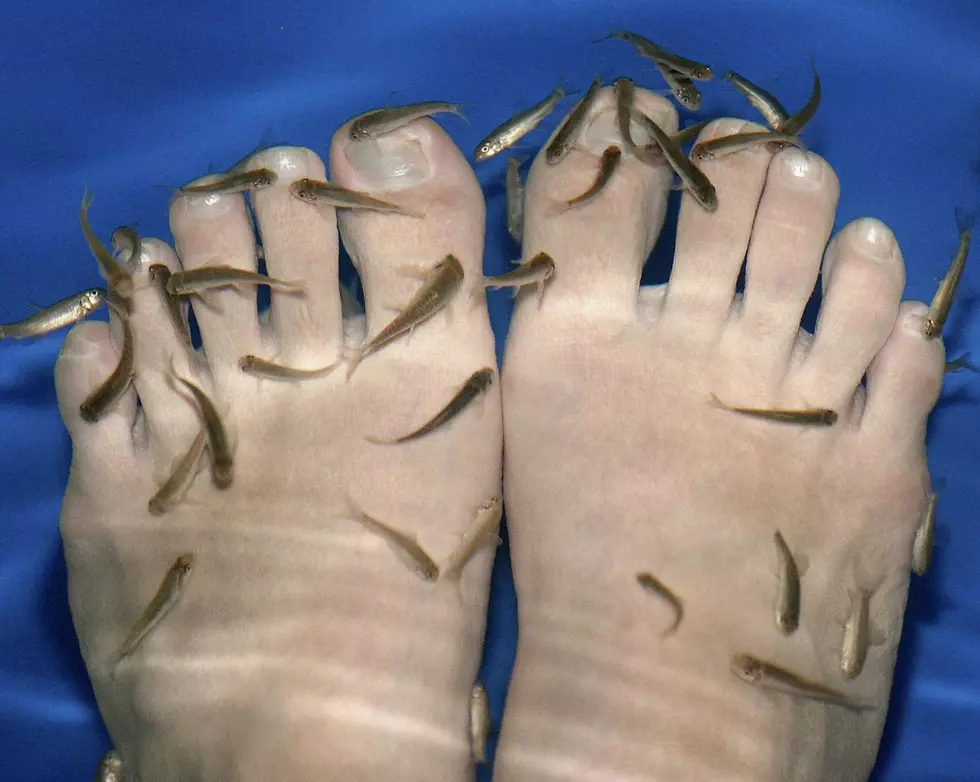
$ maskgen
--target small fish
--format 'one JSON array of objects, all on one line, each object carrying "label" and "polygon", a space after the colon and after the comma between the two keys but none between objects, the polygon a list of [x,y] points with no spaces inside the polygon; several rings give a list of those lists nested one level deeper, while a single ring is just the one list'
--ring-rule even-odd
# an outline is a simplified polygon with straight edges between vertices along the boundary
[{"label": "small fish", "polygon": [[308,379],[322,377],[330,372],[342,362],[335,362],[327,366],[311,369],[304,369],[291,367],[273,362],[250,354],[240,358],[239,363],[240,369],[246,373],[270,379],[291,380]]},{"label": "small fish", "polygon": [[116,254],[121,260],[125,254],[125,262],[132,271],[138,270],[141,255],[141,240],[137,232],[132,227],[123,225],[116,228],[111,235],[111,243]]},{"label": "small fish", "polygon": [[731,659],[730,668],[733,674],[744,681],[762,688],[803,698],[829,703],[854,711],[871,710],[875,706],[852,698],[841,692],[805,678],[768,662],[763,661],[748,654],[736,654]]},{"label": "small fish", "polygon": [[452,255],[447,255],[428,272],[422,285],[403,310],[364,346],[354,351],[349,358],[348,380],[362,360],[386,346],[398,338],[410,332],[444,308],[459,289],[464,279],[464,271],[459,261]]},{"label": "small fish", "polygon": [[709,212],[717,210],[717,195],[714,187],[708,179],[687,156],[679,146],[649,117],[648,127],[668,162],[681,179],[685,186],[698,203]]},{"label": "small fish", "polygon": [[930,567],[933,555],[937,496],[936,492],[930,492],[927,496],[927,503],[922,519],[914,537],[912,552],[912,570],[920,577],[925,576]]},{"label": "small fish", "polygon": [[524,285],[537,284],[537,296],[539,304],[544,294],[545,283],[554,275],[555,265],[551,256],[544,252],[540,252],[532,258],[511,271],[499,275],[483,277],[483,285],[490,288],[513,287],[517,291]]},{"label": "small fish", "polygon": [[576,143],[586,120],[594,104],[602,85],[601,79],[596,78],[584,96],[571,110],[563,121],[546,149],[545,158],[547,163],[553,165],[558,163]]},{"label": "small fish", "polygon": [[176,463],[170,476],[148,503],[148,510],[152,516],[160,516],[169,512],[176,505],[189,489],[199,470],[201,458],[208,440],[206,429],[203,426],[187,450]]},{"label": "small fish", "polygon": [[956,358],[946,362],[944,370],[945,373],[955,372],[961,369],[966,369],[975,372],[980,371],[972,362],[972,354],[968,352]]},{"label": "small fish", "polygon": [[131,273],[108,249],[99,239],[92,228],[88,218],[88,211],[93,200],[93,194],[86,189],[83,194],[80,213],[80,218],[82,230],[91,251],[100,265],[101,270],[110,287],[123,299],[128,299],[133,295],[134,285]]},{"label": "small fish", "polygon": [[733,70],[729,70],[724,78],[743,94],[762,115],[771,128],[776,129],[788,120],[789,114],[776,97]]},{"label": "small fish", "polygon": [[676,72],[688,78],[703,81],[712,79],[714,75],[710,66],[675,54],[663,48],[646,38],[624,30],[618,30],[605,38],[615,38],[629,42],[640,54],[649,58],[657,65]]},{"label": "small fish", "polygon": [[337,208],[366,209],[386,213],[398,214],[408,216],[417,216],[397,205],[370,196],[364,193],[353,191],[332,183],[308,178],[303,178],[293,182],[290,186],[291,193],[296,197],[308,203],[320,206],[329,206]]},{"label": "small fish", "polygon": [[424,581],[436,581],[439,576],[439,567],[418,543],[416,536],[410,536],[391,527],[371,517],[348,502],[353,519],[371,531],[383,537],[389,544],[397,555]]},{"label": "small fish", "polygon": [[[708,124],[711,120],[702,120],[687,127],[670,136],[671,139],[679,148],[693,141]],[[664,152],[656,141],[642,146],[643,154],[640,158],[651,163],[658,163]],[[653,120],[641,112],[635,112],[634,117],[646,128]],[[655,132],[648,128],[649,135],[655,136]]]},{"label": "small fish", "polygon": [[659,70],[671,93],[680,104],[690,111],[696,111],[700,109],[702,97],[699,90],[691,80],[669,69],[661,67]]},{"label": "small fish", "polygon": [[683,604],[679,597],[658,579],[648,572],[636,573],[636,581],[646,591],[667,601],[674,610],[675,616],[673,623],[663,632],[664,637],[674,634],[681,623],[684,615]]},{"label": "small fish", "polygon": [[512,146],[529,133],[546,117],[553,111],[561,99],[565,96],[565,91],[559,86],[546,98],[531,108],[517,114],[496,128],[482,141],[478,145],[474,154],[475,161],[480,162],[489,158]]},{"label": "small fish", "polygon": [[798,629],[801,606],[801,577],[803,568],[798,565],[780,531],[776,529],[774,537],[780,562],[780,574],[775,613],[776,625],[784,635],[790,635]]},{"label": "small fish", "polygon": [[49,306],[20,321],[0,325],[0,338],[23,338],[41,336],[82,320],[100,307],[106,302],[107,292],[101,288],[94,288],[72,295]]},{"label": "small fish", "polygon": [[94,782],[122,782],[122,761],[117,751],[110,750],[105,753],[100,761],[95,774]]},{"label": "small fish", "polygon": [[420,438],[428,434],[449,422],[458,415],[478,396],[486,391],[493,382],[494,372],[491,368],[483,368],[474,372],[449,402],[427,422],[412,432],[392,440],[387,440],[370,437],[364,438],[375,444],[390,445],[403,443]]},{"label": "small fish", "polygon": [[478,682],[473,688],[470,701],[470,732],[472,756],[475,764],[484,764],[488,762],[488,758],[486,749],[488,737],[492,727],[488,694],[482,682]]},{"label": "small fish", "polygon": [[408,124],[417,119],[440,113],[451,113],[463,117],[458,104],[440,101],[429,101],[416,103],[398,107],[375,109],[362,114],[350,124],[350,136],[352,140],[362,140],[376,137],[395,130]]},{"label": "small fish", "polygon": [[149,277],[152,285],[156,288],[166,307],[171,322],[176,332],[187,346],[191,346],[192,342],[189,328],[185,319],[179,297],[169,292],[168,287],[172,274],[169,268],[163,264],[152,264],[149,269]]},{"label": "small fish", "polygon": [[94,390],[80,405],[80,417],[88,423],[94,423],[102,419],[129,388],[135,374],[135,358],[134,339],[128,315],[110,296],[106,302],[120,319],[123,331],[123,342],[120,357],[116,367],[100,387]]},{"label": "small fish", "polygon": [[624,144],[629,151],[637,150],[637,146],[631,136],[631,120],[634,113],[635,91],[632,80],[626,77],[619,77],[614,81],[613,85],[616,102],[616,108],[617,124]]},{"label": "small fish", "polygon": [[196,558],[193,554],[184,554],[177,559],[167,572],[158,590],[141,616],[137,621],[117,653],[116,664],[134,652],[149,634],[174,607],[182,596],[194,567]]},{"label": "small fish", "polygon": [[224,265],[214,265],[201,267],[172,274],[167,283],[166,291],[175,296],[183,296],[200,293],[214,288],[245,285],[266,285],[275,290],[287,293],[305,293],[305,286],[302,282],[280,280],[247,270]]},{"label": "small fish", "polygon": [[835,410],[820,408],[811,408],[799,410],[764,409],[757,408],[735,407],[725,404],[715,395],[711,394],[713,405],[722,409],[758,418],[785,423],[818,426],[833,426],[837,421],[839,416]]},{"label": "small fish", "polygon": [[271,186],[278,180],[277,172],[264,168],[248,171],[229,173],[211,182],[199,184],[188,184],[179,188],[179,193],[186,194],[214,195],[221,194],[232,194],[256,190]]},{"label": "small fish", "polygon": [[523,234],[524,200],[524,187],[519,170],[523,160],[515,157],[509,157],[506,174],[506,200],[507,226],[509,234],[518,245],[522,244]]},{"label": "small fish", "polygon": [[955,297],[964,269],[970,247],[972,235],[972,217],[957,210],[957,220],[960,230],[960,242],[947,273],[937,289],[925,318],[922,332],[925,338],[931,339],[939,336],[942,330]]},{"label": "small fish", "polygon": [[799,134],[816,113],[821,99],[821,83],[814,64],[813,69],[814,83],[810,99],[798,112],[792,115],[774,129],[778,132],[787,135]]},{"label": "small fish", "polygon": [[859,586],[856,590],[848,590],[852,608],[844,628],[841,651],[840,670],[845,679],[854,679],[859,675],[865,663],[870,646],[882,643],[884,639],[872,624],[870,618],[870,602],[874,589]]},{"label": "small fish", "polygon": [[195,400],[198,413],[207,432],[212,464],[212,480],[215,487],[222,490],[231,487],[234,476],[234,461],[230,442],[223,422],[212,401],[204,391],[195,384],[179,375],[174,369],[173,375],[175,380],[182,384]]},{"label": "small fish", "polygon": [[701,142],[694,146],[691,152],[691,158],[697,162],[710,159],[715,159],[746,150],[761,145],[776,145],[780,148],[788,145],[803,147],[801,140],[796,135],[787,135],[765,131],[763,132],[754,132],[738,133],[714,138],[707,141]]},{"label": "small fish", "polygon": [[599,169],[596,178],[591,186],[583,193],[567,202],[566,206],[569,208],[589,202],[598,195],[611,178],[620,163],[622,154],[621,149],[618,145],[610,145],[604,151],[600,159]]},{"label": "small fish", "polygon": [[466,565],[478,550],[492,540],[499,541],[496,537],[502,515],[502,501],[499,495],[480,504],[473,521],[463,534],[457,547],[453,550],[440,570],[440,578],[445,581],[458,582]]}]

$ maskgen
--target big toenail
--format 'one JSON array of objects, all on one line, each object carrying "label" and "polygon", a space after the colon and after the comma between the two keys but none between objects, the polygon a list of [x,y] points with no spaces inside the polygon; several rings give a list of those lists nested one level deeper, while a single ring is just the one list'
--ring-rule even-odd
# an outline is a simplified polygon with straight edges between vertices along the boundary
[{"label": "big toenail", "polygon": [[[180,196],[181,204],[185,213],[200,219],[213,219],[225,214],[232,208],[233,197],[216,194],[195,194]],[[223,175],[208,175],[197,180],[192,184],[206,184],[222,176]]]},{"label": "big toenail", "polygon": [[404,128],[375,139],[349,142],[346,149],[347,160],[365,186],[370,189],[387,190],[399,190],[415,186],[427,180],[430,174],[430,167],[418,136],[410,132],[410,128]]},{"label": "big toenail", "polygon": [[864,249],[869,255],[882,260],[887,260],[893,257],[896,246],[894,235],[884,224],[877,220],[870,218],[864,218],[854,225],[855,236],[862,244]]},{"label": "big toenail", "polygon": [[820,184],[823,179],[823,167],[817,157],[801,150],[790,148],[779,153],[780,160],[786,172],[790,173],[789,182],[804,188],[812,188]]}]

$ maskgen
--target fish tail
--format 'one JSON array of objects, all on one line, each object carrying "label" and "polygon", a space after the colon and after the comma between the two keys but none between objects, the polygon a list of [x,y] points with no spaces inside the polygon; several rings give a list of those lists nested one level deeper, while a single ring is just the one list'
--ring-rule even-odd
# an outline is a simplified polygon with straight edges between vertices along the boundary
[{"label": "fish tail", "polygon": [[980,210],[976,209],[969,211],[961,207],[955,207],[954,214],[959,234],[971,233],[973,228],[976,223],[977,217]]},{"label": "fish tail", "polygon": [[346,378],[348,382],[362,359],[363,361],[364,355],[363,350],[358,349],[349,351],[344,357],[347,362],[348,366]]}]

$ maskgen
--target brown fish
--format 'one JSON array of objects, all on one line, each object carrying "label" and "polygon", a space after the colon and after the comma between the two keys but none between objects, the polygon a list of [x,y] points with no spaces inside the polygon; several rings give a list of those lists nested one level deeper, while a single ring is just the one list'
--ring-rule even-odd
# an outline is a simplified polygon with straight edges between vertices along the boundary
[{"label": "brown fish", "polygon": [[960,230],[960,243],[947,272],[932,300],[923,325],[923,334],[928,340],[939,336],[947,318],[956,294],[964,270],[971,243],[973,217],[957,210],[957,220]]},{"label": "brown fish", "polygon": [[277,172],[263,168],[247,171],[227,173],[219,178],[207,183],[183,185],[178,191],[183,194],[215,195],[222,194],[232,194],[257,190],[268,187],[275,183],[278,179]]},{"label": "brown fish", "polygon": [[835,705],[854,711],[873,710],[875,706],[850,697],[844,693],[800,676],[780,667],[747,654],[737,654],[732,657],[730,668],[733,674],[744,681],[762,688],[806,699],[815,700]]},{"label": "brown fish", "polygon": [[483,285],[488,288],[513,287],[515,295],[522,286],[537,284],[537,297],[539,304],[544,294],[545,284],[555,273],[555,264],[551,256],[544,252],[540,252],[532,258],[511,271],[496,276],[487,276],[483,278]]},{"label": "brown fish", "polygon": [[498,542],[497,534],[502,514],[502,501],[499,495],[480,504],[473,521],[463,534],[458,545],[450,554],[440,571],[440,578],[445,581],[458,582],[466,565],[478,550],[491,541]]},{"label": "brown fish", "polygon": [[135,373],[135,356],[134,339],[128,315],[121,303],[117,304],[110,295],[107,303],[120,319],[123,332],[123,342],[120,357],[116,367],[100,387],[94,390],[80,405],[80,417],[88,423],[94,423],[102,419],[127,391]]},{"label": "brown fish", "polygon": [[622,154],[621,149],[618,145],[610,145],[604,151],[600,159],[599,168],[594,182],[586,191],[567,202],[566,206],[569,208],[589,202],[597,196],[609,181],[620,163]]},{"label": "brown fish", "polygon": [[672,140],[650,117],[647,126],[661,149],[667,161],[678,175],[686,188],[700,205],[709,212],[717,210],[717,197],[715,189],[710,181],[685,154],[679,145]]},{"label": "brown fish", "polygon": [[936,492],[930,492],[927,496],[926,508],[919,526],[915,534],[913,542],[911,568],[920,577],[925,576],[931,565],[934,546],[936,511],[938,498]]},{"label": "brown fish", "polygon": [[536,128],[541,121],[550,114],[565,95],[565,91],[560,86],[540,102],[529,109],[518,113],[496,128],[484,139],[478,145],[474,154],[475,161],[480,162],[489,158],[516,144],[519,140]]},{"label": "brown fish", "polygon": [[788,118],[775,129],[779,133],[787,135],[799,134],[814,116],[821,100],[821,83],[814,64],[813,67],[814,83],[810,99],[799,111]]},{"label": "brown fish", "polygon": [[395,553],[402,560],[424,581],[436,581],[439,576],[439,567],[430,556],[418,543],[416,536],[412,536],[397,530],[384,523],[373,518],[357,508],[348,500],[351,518],[376,534],[384,538]]},{"label": "brown fish", "polygon": [[137,232],[130,226],[123,225],[116,228],[111,235],[111,243],[116,254],[121,259],[125,255],[125,261],[131,270],[135,271],[138,267],[141,255],[141,240]]},{"label": "brown fish", "polygon": [[652,60],[659,68],[673,71],[691,79],[700,80],[711,80],[714,75],[710,66],[681,56],[669,51],[640,35],[623,30],[618,30],[601,40],[615,38],[628,42],[642,55]]},{"label": "brown fish", "polygon": [[789,119],[789,114],[775,96],[734,71],[729,69],[724,78],[743,94],[762,115],[771,128],[775,129],[779,127]]},{"label": "brown fish", "polygon": [[305,293],[305,284],[294,281],[283,281],[244,269],[223,265],[214,265],[201,267],[172,274],[167,283],[167,292],[176,296],[198,294],[216,288],[245,285],[265,285],[274,290],[286,293]]},{"label": "brown fish", "polygon": [[803,146],[802,141],[796,136],[764,131],[766,132],[753,132],[739,133],[718,137],[699,143],[693,147],[690,157],[697,162],[711,159],[715,159],[750,149],[762,145],[772,145],[778,149],[789,145],[799,147]]},{"label": "brown fish", "polygon": [[289,187],[292,195],[308,203],[320,206],[329,206],[337,208],[358,209],[366,209],[374,211],[418,217],[402,207],[357,191],[349,190],[333,183],[307,178],[303,178],[293,182]]},{"label": "brown fish", "polygon": [[515,157],[510,157],[508,161],[505,184],[506,198],[507,228],[511,237],[518,245],[522,244],[523,234],[524,199],[524,187],[519,170],[523,160]]},{"label": "brown fish", "polygon": [[668,602],[673,610],[675,615],[674,622],[663,632],[664,638],[676,632],[683,619],[684,613],[683,603],[678,596],[658,579],[649,572],[641,572],[636,574],[636,581],[644,590]]},{"label": "brown fish", "polygon": [[556,165],[576,143],[587,118],[594,104],[602,85],[601,79],[596,78],[584,96],[571,110],[563,121],[546,149],[545,157],[547,164]]},{"label": "brown fish", "polygon": [[488,762],[487,747],[487,739],[492,728],[488,694],[482,682],[478,682],[474,687],[471,693],[470,706],[470,732],[472,756],[475,764],[484,764]]},{"label": "brown fish", "polygon": [[736,407],[725,404],[715,395],[711,394],[713,405],[722,409],[748,416],[764,419],[777,422],[815,426],[833,426],[839,418],[837,412],[829,409],[819,408],[796,410],[768,409],[758,408]]},{"label": "brown fish", "polygon": [[250,354],[242,357],[239,361],[240,369],[244,372],[265,378],[284,380],[296,380],[318,378],[328,374],[342,362],[338,361],[324,367],[305,369],[291,367],[273,362]]},{"label": "brown fish", "polygon": [[122,299],[128,299],[133,295],[134,285],[131,272],[117,259],[99,239],[92,228],[88,218],[88,212],[94,197],[91,192],[86,189],[83,194],[80,214],[81,228],[91,251],[95,257],[110,288],[116,292]]},{"label": "brown fish", "polygon": [[801,602],[801,570],[806,568],[799,567],[780,531],[776,529],[774,537],[780,562],[780,572],[775,614],[776,625],[784,635],[789,635],[796,631],[799,625]]},{"label": "brown fish", "polygon": [[208,440],[206,428],[202,427],[188,449],[176,463],[170,476],[148,503],[148,510],[152,516],[161,516],[172,510],[189,489],[198,473],[202,456]]},{"label": "brown fish", "polygon": [[187,390],[196,402],[195,406],[207,432],[212,464],[212,481],[216,488],[224,490],[231,486],[234,476],[234,460],[230,440],[222,420],[209,396],[195,384],[179,375],[173,369],[173,378]]},{"label": "brown fish", "polygon": [[169,268],[163,264],[152,264],[149,269],[149,276],[151,283],[156,289],[166,307],[170,321],[181,340],[188,346],[192,346],[192,341],[189,328],[183,312],[182,306],[179,296],[170,293],[168,287],[172,274]]},{"label": "brown fish", "polygon": [[350,123],[350,136],[352,140],[362,140],[389,133],[418,119],[440,113],[452,113],[464,118],[458,104],[441,101],[427,101],[396,107],[375,109],[362,114]]}]

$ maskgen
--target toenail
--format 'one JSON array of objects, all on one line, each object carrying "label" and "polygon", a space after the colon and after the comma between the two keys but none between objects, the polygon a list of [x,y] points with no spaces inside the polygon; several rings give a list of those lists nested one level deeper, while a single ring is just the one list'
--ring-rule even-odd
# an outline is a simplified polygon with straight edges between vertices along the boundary
[{"label": "toenail", "polygon": [[902,323],[902,328],[905,333],[925,339],[923,332],[924,321],[925,317],[928,313],[928,306],[920,305],[911,310],[906,314]]},{"label": "toenail", "polygon": [[[179,197],[182,208],[185,214],[201,219],[212,219],[224,215],[231,209],[234,197],[217,194],[195,194],[193,195],[183,195]],[[206,184],[223,175],[209,175],[196,180],[192,184]]]},{"label": "toenail", "polygon": [[823,167],[819,158],[801,150],[791,148],[778,153],[784,171],[790,174],[789,181],[797,186],[805,188],[813,188],[820,184],[824,177]]},{"label": "toenail", "polygon": [[894,236],[890,229],[878,220],[871,218],[863,218],[854,224],[854,233],[855,237],[865,251],[873,257],[883,260],[891,259],[894,255],[896,244]]},{"label": "toenail", "polygon": [[348,142],[345,152],[348,161],[364,184],[370,189],[397,190],[415,186],[427,180],[430,174],[430,167],[419,138],[409,127],[377,138]]},{"label": "toenail", "polygon": [[743,120],[735,118],[724,118],[716,122],[713,127],[711,133],[711,138],[716,138],[734,134],[756,130],[753,123]]},{"label": "toenail", "polygon": [[263,150],[248,160],[250,167],[271,169],[280,175],[280,184],[287,184],[294,180],[314,175],[317,179],[322,175],[322,171],[317,171],[315,152],[304,147],[294,146],[281,146]]}]

